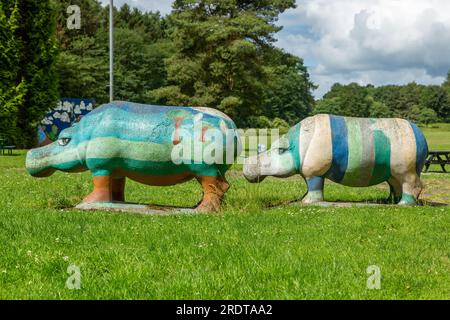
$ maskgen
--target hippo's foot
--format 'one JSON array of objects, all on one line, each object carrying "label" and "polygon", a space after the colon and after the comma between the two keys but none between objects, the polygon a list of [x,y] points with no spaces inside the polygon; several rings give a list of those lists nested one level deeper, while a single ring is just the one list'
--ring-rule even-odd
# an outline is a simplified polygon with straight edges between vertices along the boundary
[{"label": "hippo's foot", "polygon": [[413,195],[406,193],[404,193],[399,203],[397,204],[404,206],[413,206],[417,205],[417,203],[415,198]]},{"label": "hippo's foot", "polygon": [[407,175],[403,177],[402,190],[402,197],[398,205],[408,206],[412,206],[417,205],[417,201],[423,189],[423,186],[419,176],[414,173],[414,174]]},{"label": "hippo's foot", "polygon": [[200,204],[196,208],[195,210],[201,212],[216,212],[220,211],[221,207],[221,200],[226,191],[229,189],[229,185],[225,178],[219,177],[198,177],[197,180],[201,183],[203,190],[203,198]]},{"label": "hippo's foot", "polygon": [[309,191],[306,196],[302,199],[302,203],[305,204],[312,204],[320,202],[323,202],[323,192],[321,191]]},{"label": "hippo's foot", "polygon": [[211,197],[208,199],[205,197],[202,201],[196,208],[195,210],[199,212],[216,212],[220,211],[221,207],[220,198],[216,197]]},{"label": "hippo's foot", "polygon": [[87,203],[108,202],[112,202],[113,199],[112,194],[112,178],[109,176],[98,176],[93,178],[94,190],[87,196],[83,199],[83,203]]}]

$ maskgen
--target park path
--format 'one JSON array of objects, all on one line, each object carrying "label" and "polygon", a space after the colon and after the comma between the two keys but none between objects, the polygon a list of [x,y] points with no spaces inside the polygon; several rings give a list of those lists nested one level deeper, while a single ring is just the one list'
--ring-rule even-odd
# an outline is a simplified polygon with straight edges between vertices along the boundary
[{"label": "park path", "polygon": [[428,201],[450,204],[450,174],[441,174],[432,173],[428,174],[423,174],[422,179],[425,187],[421,197],[423,200]]}]

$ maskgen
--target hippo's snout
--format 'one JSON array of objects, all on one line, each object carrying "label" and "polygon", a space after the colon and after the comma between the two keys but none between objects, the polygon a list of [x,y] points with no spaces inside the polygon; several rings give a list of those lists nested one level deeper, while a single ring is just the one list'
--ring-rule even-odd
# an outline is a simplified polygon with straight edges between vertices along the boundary
[{"label": "hippo's snout", "polygon": [[262,182],[265,178],[265,176],[261,176],[258,156],[253,156],[255,157],[250,157],[245,159],[243,169],[243,173],[248,182],[253,183],[257,183]]},{"label": "hippo's snout", "polygon": [[43,178],[51,176],[55,171],[56,170],[49,167],[43,165],[43,160],[45,160],[45,158],[40,150],[41,148],[37,149],[33,149],[27,152],[27,157],[25,163],[25,167],[26,167],[29,174],[34,177],[39,178]]},{"label": "hippo's snout", "polygon": [[57,169],[52,168],[50,162],[50,145],[43,147],[39,148],[30,150],[27,152],[26,161],[26,168],[28,172],[31,176],[40,178],[43,177],[48,177],[52,175]]}]

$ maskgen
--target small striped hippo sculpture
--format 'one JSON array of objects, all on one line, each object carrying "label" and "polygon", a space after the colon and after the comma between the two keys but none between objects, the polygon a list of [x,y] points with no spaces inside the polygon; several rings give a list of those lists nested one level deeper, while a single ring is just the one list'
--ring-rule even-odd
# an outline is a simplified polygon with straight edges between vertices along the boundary
[{"label": "small striped hippo sculpture", "polygon": [[303,203],[314,203],[323,201],[324,178],[327,178],[342,185],[354,187],[364,187],[376,185],[385,182],[389,184],[391,192],[390,199],[402,205],[415,205],[422,190],[422,185],[420,177],[428,152],[427,142],[422,132],[414,123],[401,119],[378,119],[343,117],[339,116],[320,114],[306,119],[290,129],[288,133],[272,145],[271,149],[256,156],[247,158],[244,164],[244,176],[251,182],[260,182],[267,176],[288,177],[298,173],[306,180],[308,191],[303,199]]}]

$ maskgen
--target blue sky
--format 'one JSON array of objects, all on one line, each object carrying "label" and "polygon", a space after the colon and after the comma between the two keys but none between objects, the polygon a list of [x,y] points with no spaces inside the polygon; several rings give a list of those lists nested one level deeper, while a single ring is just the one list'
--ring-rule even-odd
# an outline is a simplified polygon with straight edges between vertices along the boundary
[{"label": "blue sky", "polygon": [[[450,1],[446,0],[297,0],[297,8],[289,10],[282,14],[278,23],[285,28],[277,35],[278,41],[276,45],[303,58],[309,69],[313,82],[320,86],[314,95],[320,97],[336,82],[346,83],[355,82],[362,84],[372,83],[376,85],[393,84],[402,84],[414,81],[425,84],[441,84],[450,68]],[[125,2],[142,10],[159,11],[164,14],[170,13],[172,0],[114,0],[115,5],[120,6]],[[103,4],[110,1],[102,0]]]}]

